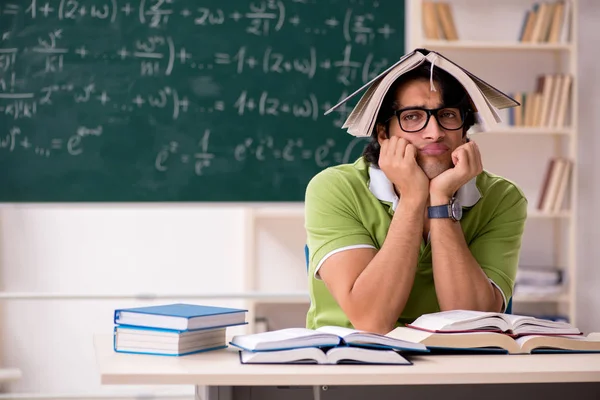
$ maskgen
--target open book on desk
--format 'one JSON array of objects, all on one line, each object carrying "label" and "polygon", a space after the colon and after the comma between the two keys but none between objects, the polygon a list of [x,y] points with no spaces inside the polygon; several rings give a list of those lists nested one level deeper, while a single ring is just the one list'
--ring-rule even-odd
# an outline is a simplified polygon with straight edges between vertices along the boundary
[{"label": "open book on desk", "polygon": [[531,316],[525,316],[491,312],[486,312],[463,310],[455,310],[421,315],[407,327],[418,329],[430,332],[445,333],[472,332],[499,332],[516,337],[526,335],[580,335],[581,331],[569,323],[536,318]]},{"label": "open book on desk", "polygon": [[431,332],[405,327],[399,327],[390,332],[386,336],[423,344],[429,348],[433,354],[444,352],[499,352],[513,354],[529,354],[555,352],[600,352],[600,333],[592,333],[587,336],[578,335],[564,336],[540,335],[529,335],[516,338],[502,333],[492,332],[480,332],[442,333]]},{"label": "open book on desk", "polygon": [[240,350],[240,362],[243,364],[382,364],[405,365],[412,365],[412,363],[400,354],[392,350],[372,349],[344,346],[325,349],[313,347],[300,348],[276,351],[268,351],[256,352]]},{"label": "open book on desk", "polygon": [[290,328],[254,334],[242,335],[237,335],[232,338],[230,344],[244,350],[253,352],[286,350],[313,347],[358,347],[416,352],[428,352],[425,345],[373,333],[355,330],[343,327],[326,326],[313,330],[305,328]]}]

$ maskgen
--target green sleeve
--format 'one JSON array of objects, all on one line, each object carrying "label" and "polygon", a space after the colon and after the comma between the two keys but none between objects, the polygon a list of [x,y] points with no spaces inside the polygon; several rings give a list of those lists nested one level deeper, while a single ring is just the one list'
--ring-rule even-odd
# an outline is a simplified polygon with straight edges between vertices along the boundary
[{"label": "green sleeve", "polygon": [[490,220],[469,245],[471,252],[488,278],[492,280],[502,291],[508,301],[512,297],[515,279],[518,266],[523,232],[527,216],[527,200],[515,186],[511,185],[500,192],[493,193],[498,199],[492,212]]},{"label": "green sleeve", "polygon": [[330,168],[320,172],[308,183],[305,199],[305,225],[307,236],[307,243],[309,251],[310,272],[313,277],[316,267],[325,256],[333,251],[350,246],[375,247],[374,241],[361,221],[359,217],[357,195],[347,175],[335,169]]}]

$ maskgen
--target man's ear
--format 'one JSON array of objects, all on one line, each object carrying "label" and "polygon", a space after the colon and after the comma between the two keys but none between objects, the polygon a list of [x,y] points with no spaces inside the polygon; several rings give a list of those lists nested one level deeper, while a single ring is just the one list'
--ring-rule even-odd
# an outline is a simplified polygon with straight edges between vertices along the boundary
[{"label": "man's ear", "polygon": [[376,124],[377,134],[378,141],[380,145],[385,140],[389,138],[389,136],[385,124],[379,122],[379,123]]},{"label": "man's ear", "polygon": [[466,129],[465,131],[464,129],[463,134],[462,140],[463,144],[470,142],[470,138],[467,135]]}]

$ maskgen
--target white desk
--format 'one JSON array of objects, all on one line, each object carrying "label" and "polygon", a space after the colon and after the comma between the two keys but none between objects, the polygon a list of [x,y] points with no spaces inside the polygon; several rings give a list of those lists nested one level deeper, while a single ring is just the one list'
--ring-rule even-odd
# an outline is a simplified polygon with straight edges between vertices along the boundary
[{"label": "white desk", "polygon": [[22,377],[22,373],[19,369],[15,368],[1,368],[0,371],[0,382],[7,382],[17,380],[21,378]]},{"label": "white desk", "polygon": [[[99,336],[94,339],[97,362],[102,384],[189,384],[212,387],[255,386],[309,386],[388,385],[494,384],[578,382],[600,382],[600,354],[497,355],[451,356],[416,356],[411,358],[415,365],[409,366],[388,366],[338,365],[334,366],[312,365],[242,365],[234,348],[181,357],[169,357],[122,354],[113,351],[111,336]],[[231,395],[221,393],[215,396],[220,400]],[[202,398],[202,392],[198,390],[198,397]]]}]

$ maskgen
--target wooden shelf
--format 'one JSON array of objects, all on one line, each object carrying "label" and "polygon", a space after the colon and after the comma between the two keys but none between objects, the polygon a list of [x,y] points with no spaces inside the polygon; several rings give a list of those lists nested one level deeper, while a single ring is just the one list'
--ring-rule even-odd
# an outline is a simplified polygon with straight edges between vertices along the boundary
[{"label": "wooden shelf", "polygon": [[271,296],[252,300],[254,304],[266,304],[264,303],[273,304],[310,304],[310,298],[308,293],[291,293],[287,294],[275,293]]},{"label": "wooden shelf", "polygon": [[518,303],[544,303],[542,302],[551,303],[568,303],[571,299],[564,293],[558,293],[556,294],[515,294],[513,298],[513,302]]},{"label": "wooden shelf", "polygon": [[304,218],[304,203],[299,204],[286,206],[276,206],[268,207],[262,206],[254,210],[254,214],[255,218],[267,219],[274,218]]},{"label": "wooden shelf", "polygon": [[474,136],[503,135],[544,135],[553,136],[557,135],[572,136],[574,135],[574,131],[569,128],[557,128],[535,127],[507,127],[504,129],[485,132],[474,132],[469,135]]},{"label": "wooden shelf", "polygon": [[572,215],[571,211],[568,210],[556,212],[544,212],[537,210],[529,210],[528,213],[528,218],[543,219],[551,219],[562,218],[564,219],[571,218]]},{"label": "wooden shelf", "polygon": [[573,45],[569,43],[528,43],[505,41],[482,41],[460,40],[456,41],[434,40],[423,40],[423,47],[430,49],[451,50],[451,49],[462,50],[516,50],[539,51],[573,51]]}]

